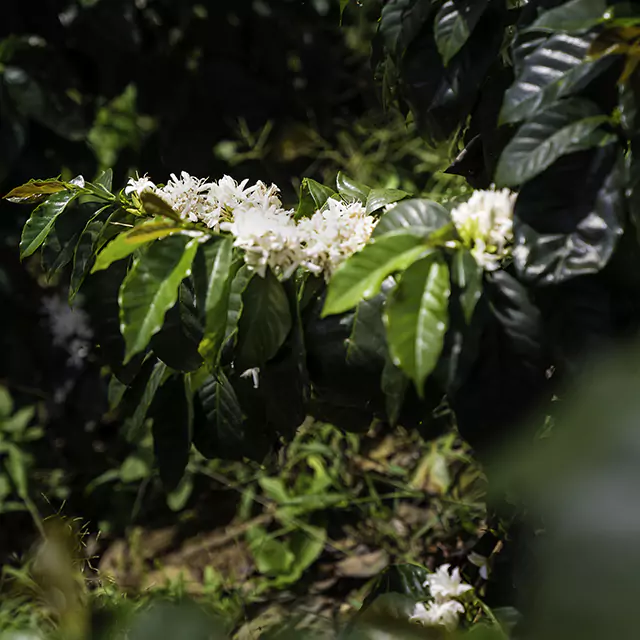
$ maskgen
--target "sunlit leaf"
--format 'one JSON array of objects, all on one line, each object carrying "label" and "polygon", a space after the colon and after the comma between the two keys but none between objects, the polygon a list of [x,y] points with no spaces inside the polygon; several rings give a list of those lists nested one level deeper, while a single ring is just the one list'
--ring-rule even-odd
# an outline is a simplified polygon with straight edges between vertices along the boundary
[{"label": "sunlit leaf", "polygon": [[464,46],[487,6],[489,0],[447,0],[436,14],[434,26],[434,33],[437,46],[443,61],[446,66],[457,52]]}]

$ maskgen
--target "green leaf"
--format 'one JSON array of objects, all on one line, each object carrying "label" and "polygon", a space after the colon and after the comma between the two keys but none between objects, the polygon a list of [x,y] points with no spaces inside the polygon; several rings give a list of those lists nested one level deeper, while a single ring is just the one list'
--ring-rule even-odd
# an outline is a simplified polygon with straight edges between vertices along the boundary
[{"label": "green leaf", "polygon": [[145,222],[124,233],[117,235],[98,255],[91,273],[106,269],[114,262],[129,256],[141,247],[155,240],[168,237],[184,231],[185,228],[154,219]]},{"label": "green leaf", "polygon": [[447,0],[442,6],[436,15],[434,25],[434,32],[437,48],[446,67],[454,56],[464,45],[480,19],[488,4],[488,0]]},{"label": "green leaf", "polygon": [[187,279],[180,285],[178,299],[172,308],[167,311],[162,328],[150,341],[150,346],[156,356],[171,368],[177,371],[190,372],[198,369],[204,364],[197,348],[203,336],[203,329],[196,312],[193,295]]},{"label": "green leaf", "polygon": [[56,179],[52,180],[33,180],[19,187],[14,188],[2,198],[11,202],[20,204],[37,203],[53,194],[70,189],[69,185]]},{"label": "green leaf", "polygon": [[190,405],[191,399],[187,396],[184,376],[174,375],[165,382],[160,391],[156,393],[150,409],[150,415],[153,419],[152,431],[154,452],[161,480],[166,492],[169,493],[175,490],[183,477],[189,459],[192,437],[192,417]]},{"label": "green leaf", "polygon": [[391,274],[405,269],[422,255],[429,251],[420,237],[403,231],[389,233],[373,240],[360,251],[352,256],[337,269],[330,281],[326,300],[323,311],[323,317],[328,315],[342,313],[354,307],[362,300],[370,299],[379,292],[383,282]]},{"label": "green leaf", "polygon": [[83,230],[74,251],[73,262],[69,294],[70,303],[75,297],[90,270],[93,263],[96,246],[101,233],[112,208],[111,205],[107,205],[96,212],[89,220]]},{"label": "green leaf", "polygon": [[387,567],[376,579],[363,604],[362,610],[368,609],[378,597],[385,594],[394,593],[400,594],[411,598],[415,601],[426,601],[430,596],[429,588],[425,584],[427,578],[430,574],[428,570],[422,566],[410,564],[400,564]]},{"label": "green leaf", "polygon": [[193,477],[190,475],[184,475],[182,479],[174,490],[168,493],[167,498],[167,504],[172,511],[177,512],[182,511],[185,507],[193,491]]},{"label": "green leaf", "polygon": [[571,0],[556,7],[542,11],[539,17],[528,29],[535,30],[568,31],[577,31],[589,29],[603,21],[603,16],[607,10],[606,0]]},{"label": "green leaf", "polygon": [[524,58],[521,69],[514,83],[506,92],[500,115],[500,124],[514,123],[532,116],[536,111],[549,105],[564,97],[577,93],[613,63],[613,57],[605,57],[598,60],[587,61],[587,56],[592,39],[592,35],[578,36],[559,33],[549,37]]},{"label": "green leaf", "polygon": [[318,526],[307,525],[304,529],[298,529],[291,534],[288,541],[290,550],[293,554],[294,560],[290,569],[289,583],[296,582],[301,578],[304,571],[312,564],[316,561],[323,551],[327,537],[327,532],[326,528]]},{"label": "green leaf", "polygon": [[352,331],[346,342],[347,346],[346,360],[348,364],[371,368],[382,363],[386,356],[387,350],[385,330],[382,315],[383,306],[386,299],[385,294],[394,287],[395,283],[392,277],[385,281],[385,291],[368,300],[361,301],[356,307],[353,322]]},{"label": "green leaf", "polygon": [[28,462],[24,452],[17,446],[10,443],[8,450],[8,455],[5,463],[7,471],[15,487],[16,492],[21,499],[25,500],[29,500],[28,491],[28,475],[27,470]]},{"label": "green leaf", "polygon": [[231,272],[233,241],[230,237],[218,240],[210,241],[201,247],[201,251],[204,258],[206,273],[206,290],[204,307],[205,319],[205,325],[204,336],[199,346],[199,350],[204,359],[215,363],[224,339],[227,326],[227,315],[231,285]]},{"label": "green leaf", "polygon": [[431,12],[431,3],[425,0],[396,0],[384,4],[380,18],[379,31],[389,52],[396,58],[400,58],[403,50],[407,47],[419,32]]},{"label": "green leaf", "polygon": [[254,526],[248,530],[247,535],[249,546],[259,572],[268,576],[275,577],[288,574],[291,569],[295,559],[294,555],[284,543],[278,540],[270,533],[263,528]]},{"label": "green leaf", "polygon": [[162,216],[167,217],[178,223],[185,222],[180,216],[168,203],[155,193],[147,191],[140,194],[140,200],[145,212],[152,216]]},{"label": "green leaf", "polygon": [[125,421],[125,433],[128,441],[135,442],[139,440],[147,414],[157,392],[160,387],[166,379],[167,375],[167,366],[158,360],[153,367],[149,376],[144,386],[142,394],[132,416]]},{"label": "green leaf", "polygon": [[350,199],[354,199],[366,203],[371,190],[371,188],[356,181],[347,176],[343,172],[339,172],[336,181],[338,191],[340,195]]},{"label": "green leaf", "polygon": [[454,255],[452,263],[452,280],[457,287],[461,290],[460,295],[460,302],[466,323],[470,323],[479,300],[482,295],[482,281],[483,269],[476,261],[467,249],[460,249]]},{"label": "green leaf", "polygon": [[541,285],[557,284],[575,277],[601,271],[613,256],[624,228],[625,211],[623,159],[618,144],[611,144],[605,147],[594,148],[562,157],[548,170],[522,186],[515,206],[514,249],[514,263],[519,279],[523,282]]},{"label": "green leaf", "polygon": [[385,396],[385,405],[387,417],[390,425],[394,426],[397,424],[404,401],[408,385],[408,379],[400,369],[394,365],[390,358],[386,358],[385,365],[382,373],[381,382],[381,389]]},{"label": "green leaf", "polygon": [[224,342],[237,338],[238,324],[243,312],[243,295],[246,288],[254,276],[254,272],[250,270],[246,264],[241,264],[233,277],[229,294]]},{"label": "green leaf", "polygon": [[180,282],[191,273],[191,266],[198,248],[198,240],[180,236],[172,236],[151,245],[143,255],[136,259],[133,266],[123,281],[120,291],[120,314],[123,336],[125,340],[125,365],[135,354],[144,350],[153,335],[161,329],[166,312],[176,303]]},{"label": "green leaf", "polygon": [[0,419],[8,418],[12,414],[14,405],[11,395],[8,390],[5,386],[0,385]]},{"label": "green leaf", "polygon": [[269,360],[275,356],[286,339],[292,327],[292,320],[287,297],[282,285],[274,274],[268,269],[264,278],[255,277],[250,281],[243,294],[243,312],[238,325],[237,362],[241,371],[254,367],[261,367]]},{"label": "green leaf", "polygon": [[442,351],[449,320],[448,309],[448,302],[450,294],[449,269],[443,261],[430,256],[417,262],[406,270],[396,288],[392,293],[386,307],[387,338],[394,364],[403,370],[414,383],[419,395],[422,395],[425,380],[435,367]]},{"label": "green leaf", "polygon": [[580,98],[570,98],[561,101],[536,114],[524,123],[503,151],[496,170],[496,183],[501,186],[513,187],[527,182],[549,167],[560,157],[569,153],[596,146],[601,146],[615,139],[614,135],[606,132],[599,127],[610,119],[602,114],[597,105],[588,100]]},{"label": "green leaf", "polygon": [[411,195],[404,191],[396,189],[372,189],[369,193],[366,202],[366,213],[369,215],[388,205],[399,201],[410,196]]},{"label": "green leaf", "polygon": [[248,446],[246,433],[244,428],[242,410],[232,385],[222,371],[218,371],[215,375],[209,376],[197,392],[202,409],[202,414],[194,425],[194,443],[200,452],[207,457],[242,459]]},{"label": "green leaf", "polygon": [[411,199],[399,203],[387,213],[383,214],[373,233],[374,238],[384,235],[393,231],[401,230],[417,234],[425,237],[451,223],[450,213],[441,205],[430,200],[422,199]]},{"label": "green leaf", "polygon": [[74,198],[78,195],[76,191],[66,190],[52,195],[35,209],[29,219],[24,226],[20,243],[20,257],[23,259],[33,254],[44,241],[50,232],[57,218],[65,209]]},{"label": "green leaf", "polygon": [[304,178],[301,184],[299,202],[295,217],[297,219],[311,216],[323,207],[328,199],[337,194],[334,190],[309,178]]}]

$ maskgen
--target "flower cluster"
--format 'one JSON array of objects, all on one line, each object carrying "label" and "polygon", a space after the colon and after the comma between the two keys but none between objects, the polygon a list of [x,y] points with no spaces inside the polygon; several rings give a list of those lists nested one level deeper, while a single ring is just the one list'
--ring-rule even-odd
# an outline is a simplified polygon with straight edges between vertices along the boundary
[{"label": "flower cluster", "polygon": [[249,187],[247,179],[239,183],[227,175],[217,182],[195,178],[183,171],[180,178],[172,174],[169,182],[160,188],[146,176],[129,180],[124,195],[140,197],[144,192],[152,192],[165,200],[185,221],[202,223],[212,230],[230,233],[235,239],[234,245],[243,250],[246,264],[263,277],[268,267],[284,278],[289,278],[299,266],[328,279],[339,264],[366,244],[375,226],[374,218],[368,215],[360,202],[347,203],[335,198],[329,199],[325,207],[308,218],[296,222],[293,211],[284,209],[279,198],[279,189],[274,185],[268,186],[261,181]]},{"label": "flower cluster", "polygon": [[458,567],[450,571],[450,564],[444,564],[428,577],[423,586],[429,587],[433,600],[427,604],[417,602],[410,620],[428,626],[443,626],[449,630],[453,630],[457,627],[460,614],[464,613],[465,609],[458,599],[473,588],[462,581]]},{"label": "flower cluster", "polygon": [[490,272],[499,268],[501,260],[508,256],[513,238],[513,212],[516,195],[507,189],[497,190],[492,189],[475,191],[468,201],[453,209],[451,213],[453,221],[462,240],[470,249],[472,254],[479,265]]}]

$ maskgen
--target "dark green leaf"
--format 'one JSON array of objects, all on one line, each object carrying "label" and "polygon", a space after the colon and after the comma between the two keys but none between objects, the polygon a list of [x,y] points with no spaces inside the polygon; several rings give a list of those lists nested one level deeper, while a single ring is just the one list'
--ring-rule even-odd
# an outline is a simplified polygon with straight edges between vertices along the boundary
[{"label": "dark green leaf", "polygon": [[529,27],[533,30],[568,31],[576,31],[589,29],[601,22],[604,14],[607,10],[607,0],[571,0],[556,7],[542,11],[539,18]]},{"label": "dark green leaf", "polygon": [[409,381],[402,371],[394,365],[390,358],[386,358],[381,380],[381,389],[385,396],[386,412],[388,421],[391,426],[395,426],[397,424],[405,397]]},{"label": "dark green leaf", "polygon": [[238,324],[237,361],[241,370],[262,366],[275,355],[283,344],[292,327],[292,320],[287,297],[282,285],[269,269],[264,278],[254,277],[248,284],[242,297],[243,311]]},{"label": "dark green leaf", "polygon": [[347,176],[343,173],[339,171],[336,181],[339,194],[344,197],[361,201],[362,203],[366,203],[371,190],[371,188],[356,181]]},{"label": "dark green leaf", "polygon": [[96,249],[97,243],[106,221],[111,214],[112,208],[110,204],[97,211],[90,219],[89,219],[80,236],[74,252],[71,278],[69,294],[69,302],[73,300],[89,272],[93,263]]},{"label": "dark green leaf", "polygon": [[593,36],[589,35],[579,36],[558,33],[549,37],[526,56],[514,84],[507,90],[500,115],[500,123],[514,123],[531,116],[538,110],[555,102],[559,99],[576,93],[582,89],[607,68],[613,61],[612,56],[590,61],[586,59]]},{"label": "dark green leaf", "polygon": [[428,570],[421,566],[410,564],[401,564],[388,567],[379,575],[365,599],[362,609],[364,610],[370,606],[380,595],[391,593],[395,593],[410,597],[415,601],[424,601],[428,599],[430,595],[428,587],[423,586],[429,574]]},{"label": "dark green leaf", "polygon": [[426,237],[436,230],[440,229],[452,221],[447,210],[441,205],[432,201],[423,199],[412,199],[401,202],[382,216],[373,233],[374,238],[381,236],[390,232],[402,230],[408,232],[412,232]]},{"label": "dark green leaf", "polygon": [[483,269],[477,263],[471,254],[465,249],[460,249],[454,254],[452,265],[452,281],[460,290],[460,302],[466,323],[470,323],[479,300],[482,294],[482,279]]},{"label": "dark green leaf", "polygon": [[54,194],[36,208],[29,219],[24,226],[20,243],[20,255],[22,259],[34,253],[44,241],[51,230],[57,218],[65,209],[72,200],[78,195],[76,191],[66,190]]},{"label": "dark green leaf", "polygon": [[411,42],[418,33],[427,19],[431,10],[431,3],[427,0],[393,0],[383,5],[379,28],[384,41],[385,46],[393,57],[399,58],[402,52]]},{"label": "dark green leaf", "polygon": [[623,230],[624,210],[624,179],[618,146],[614,144],[606,147],[580,152],[561,158],[549,169],[524,185],[516,202],[514,232],[515,237],[514,260],[519,277],[525,282],[541,284],[556,284],[576,276],[601,271],[613,254]]},{"label": "dark green leaf", "polygon": [[[347,362],[354,365],[373,366],[380,365],[384,362],[387,352],[385,330],[382,318],[383,305],[386,298],[384,293],[381,293],[371,299],[360,302],[356,307],[351,334],[347,340]],[[390,277],[385,293],[393,288],[395,281]]]},{"label": "dark green leaf", "polygon": [[184,376],[175,375],[165,382],[160,390],[156,393],[150,408],[150,416],[153,420],[152,428],[154,451],[161,480],[166,492],[169,493],[176,489],[184,474],[189,458],[192,435],[192,420],[190,406],[191,398],[187,396]]},{"label": "dark green leaf", "polygon": [[387,303],[385,315],[389,348],[395,365],[401,368],[414,383],[419,394],[422,394],[425,380],[436,366],[442,350],[449,320],[448,305],[450,293],[449,270],[445,262],[430,256],[415,263],[405,271]]},{"label": "dark green leaf", "polygon": [[120,299],[122,331],[126,346],[125,364],[136,354],[144,350],[153,335],[161,329],[166,312],[176,303],[180,282],[190,274],[192,263],[198,247],[198,240],[176,235],[164,239],[151,245],[143,255],[138,258],[124,280],[120,292]]},{"label": "dark green leaf", "polygon": [[476,26],[488,4],[489,0],[447,0],[442,6],[435,17],[434,30],[435,38],[438,50],[446,66],[467,41],[471,33]]},{"label": "dark green leaf", "polygon": [[366,213],[369,215],[388,205],[399,201],[410,196],[411,195],[404,191],[396,189],[372,189],[369,193],[366,202]]},{"label": "dark green leaf", "polygon": [[198,346],[202,338],[203,329],[196,312],[193,295],[186,280],[180,285],[178,299],[172,308],[167,311],[162,328],[150,341],[150,346],[156,356],[171,368],[177,371],[189,372],[199,369],[203,362],[198,350]]},{"label": "dark green leaf", "polygon": [[361,301],[372,298],[379,292],[383,282],[389,275],[405,269],[422,255],[429,251],[420,237],[405,231],[395,231],[376,238],[368,244],[359,252],[353,255],[336,270],[330,282],[327,297],[323,311],[323,316],[340,313],[353,308]]},{"label": "dark green leaf", "polygon": [[299,202],[295,217],[298,219],[312,216],[315,212],[323,207],[328,199],[336,194],[334,190],[309,178],[304,178],[301,184]]},{"label": "dark green leaf", "polygon": [[580,98],[570,98],[554,104],[542,111],[537,113],[525,122],[505,148],[498,163],[496,175],[496,183],[501,186],[513,187],[524,183],[541,173],[563,155],[595,146],[601,146],[616,139],[614,135],[605,131],[600,126],[609,120],[595,104],[588,100]]},{"label": "dark green leaf", "polygon": [[202,408],[202,414],[194,426],[194,441],[200,452],[209,457],[215,452],[216,457],[236,459],[241,459],[245,453],[248,446],[246,435],[243,423],[243,414],[234,389],[225,375],[220,371],[214,376],[210,376],[198,391],[198,395]]},{"label": "dark green leaf", "polygon": [[231,266],[233,241],[230,237],[209,242],[201,248],[206,274],[206,288],[204,308],[205,322],[204,336],[199,347],[199,351],[208,362],[216,362],[221,347],[225,336],[227,325],[227,315],[232,278]]},{"label": "dark green leaf", "polygon": [[[164,383],[168,374],[166,365],[162,362],[156,361],[144,386],[140,397],[133,413],[126,421],[124,427],[127,439],[131,442],[137,442],[140,438],[142,434],[142,430],[150,407],[160,386]],[[145,364],[145,370],[149,366]]]}]

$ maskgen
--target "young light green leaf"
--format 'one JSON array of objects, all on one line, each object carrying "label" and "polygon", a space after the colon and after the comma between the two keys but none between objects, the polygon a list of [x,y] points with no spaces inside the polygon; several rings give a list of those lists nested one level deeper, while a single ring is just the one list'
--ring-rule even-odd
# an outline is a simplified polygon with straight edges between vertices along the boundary
[{"label": "young light green leaf", "polygon": [[233,241],[230,237],[209,242],[201,248],[205,261],[207,284],[204,310],[205,314],[205,329],[204,336],[199,346],[199,351],[205,360],[215,361],[225,335],[229,295],[231,284],[231,269]]},{"label": "young light green leaf", "polygon": [[336,181],[337,187],[339,194],[347,198],[358,200],[365,204],[371,191],[371,188],[356,181],[346,175],[342,172],[339,172]]},{"label": "young light green leaf", "polygon": [[33,180],[23,185],[15,188],[8,193],[3,198],[13,203],[24,204],[39,202],[53,194],[69,189],[69,185],[58,180]]},{"label": "young light green leaf", "polygon": [[20,243],[20,257],[23,259],[33,254],[41,245],[47,237],[51,230],[57,218],[65,209],[72,200],[78,195],[76,191],[66,190],[52,195],[35,209],[29,219],[24,226]]},{"label": "young light green leaf", "polygon": [[167,237],[184,231],[184,228],[157,219],[153,219],[143,223],[124,233],[117,235],[98,255],[91,272],[92,273],[106,269],[114,262],[129,256],[142,246],[158,239]]},{"label": "young light green leaf", "polygon": [[394,364],[403,370],[414,383],[419,395],[422,396],[424,384],[427,377],[435,368],[443,348],[444,338],[448,325],[448,303],[450,294],[449,269],[444,261],[430,256],[417,262],[406,270],[388,301],[385,314],[387,329],[387,337]]},{"label": "young light green leaf", "polygon": [[397,202],[410,196],[407,192],[397,189],[372,189],[369,193],[366,202],[366,213],[369,215],[379,210],[387,205]]},{"label": "young light green leaf", "polygon": [[560,157],[569,153],[608,143],[614,136],[599,127],[609,120],[592,101],[580,98],[570,98],[554,104],[526,121],[507,145],[500,158],[496,172],[496,183],[501,186],[513,187],[525,183],[549,167]]},{"label": "young light green leaf", "polygon": [[244,292],[243,299],[244,312],[240,318],[238,326],[237,361],[241,370],[262,366],[276,354],[286,339],[292,327],[292,320],[287,297],[282,285],[274,274],[269,269],[264,278],[254,277],[249,283]]},{"label": "young light green leaf", "polygon": [[122,283],[119,296],[121,329],[126,344],[125,365],[135,354],[144,350],[153,335],[161,329],[165,314],[176,302],[180,284],[184,278],[190,275],[192,263],[198,247],[198,241],[184,236],[176,235],[151,245],[145,253],[137,259]]},{"label": "young light green leaf", "polygon": [[447,0],[442,6],[436,15],[434,25],[434,34],[438,50],[445,66],[446,66],[455,55],[464,46],[488,5],[488,0]]},{"label": "young light green leaf", "polygon": [[395,272],[402,271],[429,250],[421,238],[405,231],[398,231],[389,233],[372,241],[359,252],[353,255],[338,268],[330,281],[327,296],[323,310],[323,316],[342,313],[354,307],[362,300],[370,299],[378,293],[385,278]]},{"label": "young light green leaf", "polygon": [[374,239],[391,232],[400,230],[417,234],[426,237],[435,231],[445,226],[451,222],[450,214],[443,206],[430,200],[422,199],[409,199],[399,203],[389,211],[383,214],[373,233]]}]

